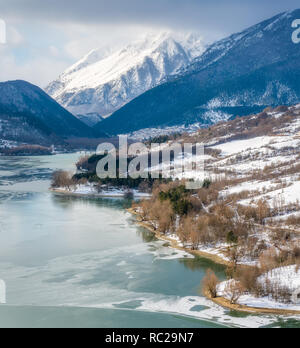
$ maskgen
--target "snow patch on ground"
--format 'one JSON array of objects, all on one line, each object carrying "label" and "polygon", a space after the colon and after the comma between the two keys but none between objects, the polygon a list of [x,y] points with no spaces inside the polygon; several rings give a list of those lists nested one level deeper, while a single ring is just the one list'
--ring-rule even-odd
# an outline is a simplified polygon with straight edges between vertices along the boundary
[{"label": "snow patch on ground", "polygon": [[224,156],[228,156],[245,151],[251,149],[257,149],[269,144],[274,138],[269,136],[263,136],[265,137],[251,138],[253,139],[237,140],[228,142],[223,144],[217,145],[210,147],[213,149],[219,149],[222,151],[222,155]]},{"label": "snow patch on ground", "polygon": [[[290,289],[291,293],[300,288],[300,271],[297,271],[297,267],[294,265],[286,267],[279,268],[271,271],[265,275],[261,276],[258,280],[261,284],[265,284],[267,280],[268,281],[281,287],[285,287]],[[238,304],[243,305],[250,307],[256,308],[275,309],[283,310],[300,311],[300,305],[292,304],[287,304],[276,301],[270,297],[264,297],[258,298],[253,295],[249,294],[245,294],[238,299]],[[231,280],[220,283],[218,287],[218,296],[230,299],[230,293],[228,293],[227,287]]]},{"label": "snow patch on ground", "polygon": [[[110,188],[106,188],[102,190],[99,192],[95,186],[92,184],[88,183],[84,185],[76,185],[75,187],[65,188],[58,188],[54,190],[57,192],[74,194],[75,195],[83,196],[104,197],[110,197],[123,198],[125,194],[130,191],[123,189],[119,189],[114,187]],[[150,194],[138,191],[139,190],[130,190],[135,198],[149,198]]]},{"label": "snow patch on ground", "polygon": [[[267,280],[282,287],[286,287],[290,289],[291,291],[292,292],[298,289],[300,289],[300,269],[298,269],[296,265],[290,265],[292,266],[283,267],[275,269],[271,271],[265,275],[261,276],[258,281],[264,284]],[[300,304],[298,307],[300,311]]]}]

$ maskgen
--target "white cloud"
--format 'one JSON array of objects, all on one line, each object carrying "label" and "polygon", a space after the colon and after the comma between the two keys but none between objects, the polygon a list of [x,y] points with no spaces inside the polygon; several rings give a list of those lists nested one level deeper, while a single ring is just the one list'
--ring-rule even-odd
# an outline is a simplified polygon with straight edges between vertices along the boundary
[{"label": "white cloud", "polygon": [[[91,50],[97,48],[101,48],[110,52],[114,51],[133,41],[138,39],[150,31],[160,31],[165,28],[150,27],[136,24],[130,25],[116,26],[112,24],[110,25],[89,25],[91,26],[80,24],[69,24],[67,28],[65,27],[64,34],[68,37],[65,46],[65,53],[74,59],[78,59],[89,52]],[[57,24],[57,30],[61,30],[64,28]]]},{"label": "white cloud", "polygon": [[52,45],[50,46],[49,47],[49,51],[50,55],[54,57],[58,57],[60,56],[60,52],[58,48],[56,46]]},{"label": "white cloud", "polygon": [[21,33],[17,30],[18,29],[12,26],[9,26],[7,32],[7,42],[8,42],[12,45],[13,45],[17,46],[22,44],[25,42],[24,38]]},{"label": "white cloud", "polygon": [[0,46],[1,62],[0,81],[20,79],[24,79],[43,87],[56,78],[68,67],[82,57],[95,48],[102,48],[104,56],[109,54],[132,41],[137,39],[149,32],[154,30],[159,32],[160,28],[151,28],[140,25],[136,25],[115,27],[114,25],[101,25],[89,26],[78,23],[69,23],[67,26],[60,23],[47,23],[40,31],[40,38],[38,32],[40,23],[32,24],[29,31],[22,21],[16,21],[9,25],[8,30],[9,34],[7,44]]},{"label": "white cloud", "polygon": [[[0,50],[1,62],[0,77],[0,81],[15,80],[25,80],[44,88],[52,79],[57,76],[69,65],[64,61],[59,60],[55,57],[36,56],[33,60],[21,63],[17,60],[14,54],[7,49],[2,47]],[[49,52],[53,49],[49,47]]]},{"label": "white cloud", "polygon": [[103,48],[104,52],[110,51],[137,39],[148,31],[167,30],[195,30],[201,33],[206,42],[220,38],[256,23],[281,11],[298,6],[299,0],[275,0],[271,1],[251,0],[230,0],[226,1],[216,0],[133,0],[90,0],[86,1],[78,0],[53,0],[49,1],[31,0],[0,0],[1,17],[5,18],[8,28],[8,41],[5,47],[0,46],[1,60],[0,80],[22,78],[42,86],[54,79],[67,67],[95,48]]}]

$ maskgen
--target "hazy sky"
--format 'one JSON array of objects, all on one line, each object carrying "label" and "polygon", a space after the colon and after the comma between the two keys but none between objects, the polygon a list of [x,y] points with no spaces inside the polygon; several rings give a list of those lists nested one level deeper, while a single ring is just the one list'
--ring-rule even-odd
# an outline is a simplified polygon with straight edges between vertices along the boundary
[{"label": "hazy sky", "polygon": [[195,0],[0,0],[0,18],[6,22],[7,30],[7,45],[0,45],[0,81],[16,79],[24,79],[43,87],[49,82],[57,77],[63,70],[89,51],[94,48],[101,47],[109,49],[118,47],[138,38],[149,31],[171,30],[180,31],[198,31],[206,42],[210,42],[246,28],[278,13],[288,10],[299,8],[299,0]]}]

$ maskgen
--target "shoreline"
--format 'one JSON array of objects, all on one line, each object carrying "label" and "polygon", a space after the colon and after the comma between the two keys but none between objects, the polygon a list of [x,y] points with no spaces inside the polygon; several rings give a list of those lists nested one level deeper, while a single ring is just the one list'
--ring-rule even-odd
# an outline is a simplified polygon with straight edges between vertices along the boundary
[{"label": "shoreline", "polygon": [[54,189],[49,189],[49,191],[55,194],[60,195],[75,197],[90,198],[123,198],[124,195],[109,195],[91,194],[86,194],[70,192],[62,190]]},{"label": "shoreline", "polygon": [[213,298],[207,293],[204,293],[205,297],[207,298],[216,304],[224,308],[236,311],[253,314],[263,314],[282,315],[286,316],[295,315],[300,315],[300,309],[299,311],[295,310],[281,309],[271,308],[267,308],[251,307],[246,305],[236,304],[231,304],[229,300],[223,297],[219,297]]},{"label": "shoreline", "polygon": [[[171,243],[171,247],[178,250],[184,251],[191,254],[195,256],[199,256],[210,260],[218,264],[225,266],[229,266],[230,262],[227,261],[221,257],[217,255],[211,254],[210,253],[198,250],[194,250],[180,246],[177,241],[162,234],[157,231],[150,225],[146,222],[137,219],[136,224],[146,229],[155,235],[157,239],[164,241],[170,242]],[[129,213],[138,217],[140,216],[134,209],[130,208],[125,210]]]},{"label": "shoreline", "polygon": [[[171,247],[178,250],[184,251],[194,256],[198,256],[209,260],[221,265],[225,266],[229,266],[230,262],[217,255],[211,254],[210,253],[198,250],[194,250],[180,246],[177,241],[173,239],[163,235],[154,229],[150,224],[146,222],[141,220],[139,212],[138,214],[133,208],[129,208],[125,210],[132,215],[136,216],[137,218],[135,223],[141,227],[142,227],[153,233],[158,240],[169,242]],[[231,304],[230,301],[223,297],[219,297],[213,298],[207,293],[203,292],[203,294],[207,299],[220,306],[224,308],[236,311],[241,312],[252,314],[261,314],[282,315],[286,316],[295,315],[300,315],[300,311],[294,310],[290,310],[271,308],[264,308],[252,307],[244,305],[236,304]],[[69,196],[74,197],[97,198],[123,198],[123,195],[102,195],[84,194],[76,193],[60,190],[50,188],[49,191],[55,194]],[[253,267],[249,265],[244,267]]]},{"label": "shoreline", "polygon": [[[270,308],[266,308],[252,307],[246,305],[236,304],[231,304],[229,300],[223,297],[212,298],[207,292],[202,292],[205,297],[221,307],[232,310],[252,314],[263,314],[282,315],[286,316],[295,315],[300,315],[300,311],[294,310]],[[137,219],[136,223],[140,226],[145,228],[154,234],[155,234],[156,238],[160,240],[167,241],[171,243],[171,247],[180,250],[184,251],[191,254],[195,256],[199,256],[210,260],[218,264],[227,266],[231,263],[223,259],[219,256],[211,254],[201,251],[195,251],[188,248],[185,248],[178,245],[177,241],[174,240],[163,235],[158,232],[151,226],[147,223]],[[133,208],[126,209],[129,213],[138,217],[141,215],[134,210]],[[247,267],[253,267],[251,266],[244,266]]]},{"label": "shoreline", "polygon": [[[71,196],[75,197],[88,198],[124,198],[124,196],[125,192],[119,193],[109,194],[111,193],[103,194],[96,194],[86,193],[88,194],[82,193],[78,193],[64,190],[58,189],[49,188],[49,191],[55,194],[60,195]],[[146,196],[138,196],[137,194],[136,198],[146,198]]]}]

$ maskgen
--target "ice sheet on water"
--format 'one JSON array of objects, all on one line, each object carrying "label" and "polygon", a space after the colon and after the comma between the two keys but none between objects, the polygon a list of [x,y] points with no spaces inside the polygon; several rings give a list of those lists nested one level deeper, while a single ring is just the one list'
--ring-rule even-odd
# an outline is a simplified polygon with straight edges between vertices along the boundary
[{"label": "ice sheet on water", "polygon": [[[142,244],[126,248],[127,253],[126,264],[119,259],[125,260],[125,250],[118,248],[111,250],[70,256],[53,260],[46,265],[34,268],[18,267],[0,264],[0,274],[6,274],[10,290],[10,304],[25,305],[58,306],[66,306],[96,308],[108,308],[112,309],[125,307],[133,310],[156,312],[174,313],[179,315],[188,316],[204,320],[217,322],[231,326],[257,327],[267,325],[275,321],[276,317],[264,316],[247,316],[242,318],[232,317],[228,311],[199,296],[191,296],[181,297],[156,293],[154,288],[147,292],[135,290],[133,286],[122,286],[127,282],[138,281],[145,269],[138,264],[135,259],[131,261],[129,255],[134,255],[137,250],[144,260],[149,254],[149,245]],[[111,280],[107,276],[107,270],[110,272]],[[128,308],[128,304],[136,304]],[[124,265],[120,271],[120,264]],[[200,310],[194,310],[196,306]],[[115,276],[111,275],[116,272]]]},{"label": "ice sheet on water", "polygon": [[[250,327],[252,328],[265,326],[271,324],[276,318],[269,316],[255,316],[251,315],[240,317],[231,316],[229,311],[221,307],[202,297],[172,297],[168,297],[152,299],[143,301],[142,305],[137,309],[154,312],[164,312],[184,315],[185,316],[195,317],[199,319],[221,323],[229,326]],[[204,309],[198,311],[192,310],[197,306]]]}]

